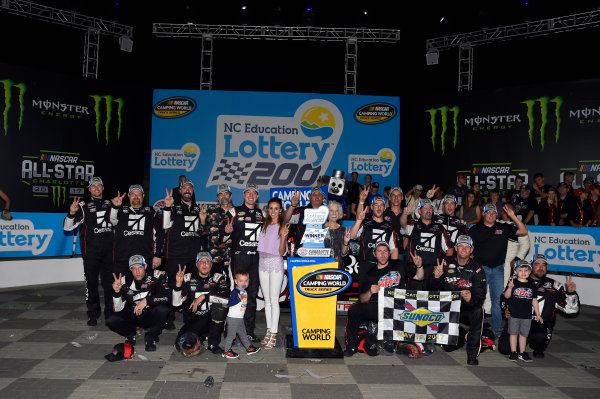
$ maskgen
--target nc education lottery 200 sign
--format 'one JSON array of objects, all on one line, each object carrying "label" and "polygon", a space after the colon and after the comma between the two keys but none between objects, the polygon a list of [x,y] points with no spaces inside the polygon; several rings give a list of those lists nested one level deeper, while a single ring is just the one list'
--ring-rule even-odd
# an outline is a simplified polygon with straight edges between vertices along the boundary
[{"label": "nc education lottery 200 sign", "polygon": [[154,90],[150,187],[150,200],[154,202],[164,197],[164,190],[177,184],[178,176],[183,174],[194,182],[197,201],[214,201],[218,184],[228,184],[232,189],[235,203],[239,203],[242,191],[246,184],[253,183],[266,190],[272,187],[309,187],[315,185],[319,176],[332,174],[333,169],[343,170],[348,174],[355,171],[362,175],[369,173],[382,185],[396,185],[398,180],[399,128],[399,97],[330,95],[290,93]]}]

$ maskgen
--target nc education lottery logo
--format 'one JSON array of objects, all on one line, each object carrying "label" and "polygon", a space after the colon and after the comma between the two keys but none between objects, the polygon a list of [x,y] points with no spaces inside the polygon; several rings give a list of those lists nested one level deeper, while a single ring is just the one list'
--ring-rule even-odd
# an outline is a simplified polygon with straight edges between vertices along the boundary
[{"label": "nc education lottery logo", "polygon": [[391,172],[395,163],[396,157],[394,151],[388,148],[381,148],[376,155],[348,155],[348,173],[357,172],[360,174],[381,175],[386,178]]},{"label": "nc education lottery logo", "polygon": [[343,131],[343,119],[340,111],[333,103],[320,99],[314,99],[301,104],[292,117],[282,116],[223,115],[217,116],[215,162],[205,187],[226,183],[237,188],[243,188],[248,182],[262,186],[289,187],[302,187],[313,186],[319,177],[327,170]]},{"label": "nc education lottery logo", "polygon": [[569,228],[554,227],[554,232],[542,231],[537,231],[545,229],[540,226],[532,226],[529,232],[532,245],[528,257],[535,253],[546,255],[549,266],[571,266],[570,270],[574,272],[596,274],[600,273],[600,238],[590,234],[562,232],[570,230]]},{"label": "nc education lottery logo", "polygon": [[36,230],[31,220],[23,219],[15,219],[11,221],[0,221],[0,252],[31,251],[32,255],[39,255],[46,251],[53,235],[53,230],[47,229],[40,229]]},{"label": "nc education lottery logo", "polygon": [[151,159],[151,168],[156,169],[182,169],[189,172],[194,169],[200,156],[200,147],[194,143],[188,142],[182,146],[180,150],[170,149],[153,149]]}]

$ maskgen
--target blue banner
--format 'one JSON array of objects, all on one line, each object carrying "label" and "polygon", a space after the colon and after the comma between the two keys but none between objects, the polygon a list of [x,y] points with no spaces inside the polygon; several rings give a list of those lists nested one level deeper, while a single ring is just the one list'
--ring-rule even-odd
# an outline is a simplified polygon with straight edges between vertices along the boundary
[{"label": "blue banner", "polygon": [[194,182],[196,199],[200,201],[215,201],[218,184],[228,184],[232,188],[234,203],[240,203],[244,186],[249,183],[257,184],[262,192],[260,201],[264,201],[270,187],[313,187],[320,176],[330,176],[335,168],[349,173],[358,171],[361,181],[367,173],[383,187],[397,185],[399,173],[398,165],[400,120],[398,113],[400,102],[398,97],[288,93],[206,91],[194,90],[155,90],[152,124],[152,139],[150,185],[150,200],[152,204],[165,197],[165,188],[175,187],[181,174]]},{"label": "blue banner", "polygon": [[596,275],[600,275],[600,228],[583,228],[544,226],[527,226],[529,230],[529,235],[531,242],[531,246],[527,260],[535,253],[542,253],[548,258],[548,271]]},{"label": "blue banner", "polygon": [[[310,203],[311,187],[296,187],[292,188],[270,188],[270,198],[279,197],[282,201],[284,209],[287,209],[291,203],[291,199],[297,191],[300,193],[300,199],[298,207],[306,206]],[[328,196],[327,187],[322,187],[322,192],[324,196],[324,203],[327,204],[327,198]]]},{"label": "blue banner", "polygon": [[24,257],[69,256],[73,254],[73,232],[64,232],[62,228],[64,218],[67,213],[34,213],[12,212],[13,220],[10,221],[0,220],[0,257]]}]

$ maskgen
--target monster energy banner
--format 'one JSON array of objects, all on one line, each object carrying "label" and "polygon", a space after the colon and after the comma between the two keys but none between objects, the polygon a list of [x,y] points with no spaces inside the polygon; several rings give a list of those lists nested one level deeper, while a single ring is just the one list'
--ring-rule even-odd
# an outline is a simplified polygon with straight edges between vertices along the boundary
[{"label": "monster energy banner", "polygon": [[533,184],[533,175],[538,172],[544,173],[546,184],[555,185],[562,181],[565,171],[575,172],[574,187],[580,187],[585,177],[590,176],[600,182],[600,134],[600,79],[547,85],[512,88],[447,96],[405,99],[402,111],[405,116],[403,128],[412,133],[407,135],[411,151],[402,154],[401,180],[407,184],[438,184],[445,188],[454,183],[459,172],[467,175],[470,186],[479,182],[485,197],[493,189],[499,189],[501,194],[514,186],[515,177],[522,174],[526,184]]},{"label": "monster energy banner", "polygon": [[11,197],[11,211],[32,212],[66,212],[74,197],[87,195],[87,182],[91,176],[101,176],[106,186],[105,195],[111,195],[118,190],[123,191],[132,183],[143,183],[144,150],[149,141],[140,133],[147,129],[138,125],[141,101],[136,100],[137,92],[132,89],[95,81],[57,75],[0,64],[0,154],[2,161],[2,175],[0,179],[0,188]]}]

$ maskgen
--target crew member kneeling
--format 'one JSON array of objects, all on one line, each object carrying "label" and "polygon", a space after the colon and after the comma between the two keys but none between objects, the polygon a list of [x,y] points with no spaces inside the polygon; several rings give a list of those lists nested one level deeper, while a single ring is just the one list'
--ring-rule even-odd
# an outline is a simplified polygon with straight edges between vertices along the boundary
[{"label": "crew member kneeling", "polygon": [[346,332],[346,348],[344,352],[344,356],[353,356],[358,350],[358,335],[359,325],[361,321],[378,321],[378,293],[381,288],[386,288],[390,287],[399,288],[405,288],[407,278],[412,278],[418,280],[422,280],[424,276],[423,268],[419,262],[415,262],[416,268],[413,266],[407,266],[399,260],[390,260],[390,248],[388,243],[384,241],[380,241],[375,244],[374,252],[377,259],[377,264],[367,271],[365,275],[359,281],[360,302],[350,307],[348,313]]},{"label": "crew member kneeling", "polygon": [[134,255],[129,258],[129,266],[132,276],[117,276],[113,273],[114,281],[112,285],[113,293],[113,312],[106,321],[107,326],[112,330],[125,337],[127,342],[135,346],[135,335],[137,326],[148,329],[145,335],[145,351],[155,351],[158,338],[162,331],[169,313],[169,291],[160,271],[154,271],[155,275],[146,275],[146,261],[142,255]]}]

